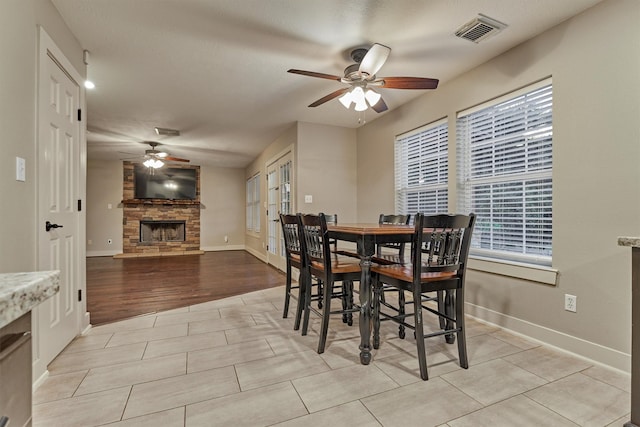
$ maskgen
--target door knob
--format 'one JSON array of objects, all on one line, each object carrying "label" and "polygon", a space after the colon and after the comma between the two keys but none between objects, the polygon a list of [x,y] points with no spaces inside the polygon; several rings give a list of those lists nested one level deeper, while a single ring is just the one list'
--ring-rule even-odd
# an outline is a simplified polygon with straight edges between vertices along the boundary
[{"label": "door knob", "polygon": [[51,221],[46,221],[45,228],[48,233],[51,229],[62,228],[64,227],[61,225],[56,224],[49,222]]}]

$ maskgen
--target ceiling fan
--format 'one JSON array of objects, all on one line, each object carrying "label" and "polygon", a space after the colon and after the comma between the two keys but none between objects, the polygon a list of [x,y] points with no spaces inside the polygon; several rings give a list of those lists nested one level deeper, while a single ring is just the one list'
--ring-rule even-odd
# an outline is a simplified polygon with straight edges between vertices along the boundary
[{"label": "ceiling fan", "polygon": [[355,48],[350,53],[350,57],[355,63],[345,68],[343,77],[316,72],[292,69],[287,72],[313,77],[333,80],[350,85],[337,90],[321,98],[309,105],[309,107],[316,107],[337,97],[346,108],[350,108],[351,104],[355,104],[355,111],[363,111],[370,107],[379,114],[389,109],[380,95],[369,87],[375,87],[395,89],[435,89],[438,85],[439,79],[416,77],[376,77],[377,73],[385,63],[391,51],[389,47],[376,43],[368,49],[362,48]]},{"label": "ceiling fan", "polygon": [[167,152],[155,149],[160,143],[152,141],[146,141],[152,148],[145,150],[145,154],[143,164],[147,167],[156,169],[162,167],[166,161],[179,162],[190,162],[190,160],[172,156],[167,153]]}]

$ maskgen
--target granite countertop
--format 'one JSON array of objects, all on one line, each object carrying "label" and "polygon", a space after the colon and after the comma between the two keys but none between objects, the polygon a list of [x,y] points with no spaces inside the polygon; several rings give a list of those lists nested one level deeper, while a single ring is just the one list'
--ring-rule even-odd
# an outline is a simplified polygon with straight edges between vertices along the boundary
[{"label": "granite countertop", "polygon": [[59,292],[60,287],[59,282],[60,271],[54,271],[29,272],[25,273],[0,273],[0,327],[4,326],[31,310],[37,305]]},{"label": "granite countertop", "polygon": [[618,237],[618,245],[621,246],[636,247],[640,247],[640,237]]}]

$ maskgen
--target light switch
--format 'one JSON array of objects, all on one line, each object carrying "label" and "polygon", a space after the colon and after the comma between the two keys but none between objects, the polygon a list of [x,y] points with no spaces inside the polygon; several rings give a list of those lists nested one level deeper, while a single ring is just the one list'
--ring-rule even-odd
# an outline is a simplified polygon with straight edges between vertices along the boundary
[{"label": "light switch", "polygon": [[304,199],[305,203],[312,203],[313,201],[312,195],[305,195]]},{"label": "light switch", "polygon": [[25,182],[26,180],[26,163],[24,158],[16,157],[16,180],[18,181]]},{"label": "light switch", "polygon": [[109,203],[108,202],[107,209],[112,209],[112,205],[113,204]]}]

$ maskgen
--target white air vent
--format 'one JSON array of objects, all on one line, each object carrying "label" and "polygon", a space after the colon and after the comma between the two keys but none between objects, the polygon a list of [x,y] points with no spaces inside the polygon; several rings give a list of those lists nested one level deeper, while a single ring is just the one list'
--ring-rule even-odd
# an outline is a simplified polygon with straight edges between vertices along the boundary
[{"label": "white air vent", "polygon": [[180,135],[180,131],[175,129],[163,128],[159,127],[155,127],[154,129],[157,135],[172,136],[178,136]]},{"label": "white air vent", "polygon": [[475,18],[462,26],[455,33],[456,36],[476,43],[486,39],[496,34],[508,26],[507,25],[496,20],[480,14]]}]

